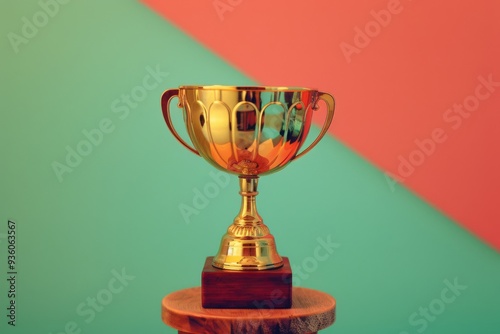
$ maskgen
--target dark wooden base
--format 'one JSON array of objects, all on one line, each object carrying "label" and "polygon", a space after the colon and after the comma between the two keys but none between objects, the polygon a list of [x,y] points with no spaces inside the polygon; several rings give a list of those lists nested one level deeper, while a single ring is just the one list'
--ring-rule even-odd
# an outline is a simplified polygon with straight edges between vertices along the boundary
[{"label": "dark wooden base", "polygon": [[236,271],[219,269],[212,266],[213,257],[207,257],[202,273],[202,284],[201,289],[202,307],[207,308],[241,308],[264,309],[282,309],[291,308],[292,298],[292,272],[288,258],[283,257],[284,266],[282,268],[258,271]]}]

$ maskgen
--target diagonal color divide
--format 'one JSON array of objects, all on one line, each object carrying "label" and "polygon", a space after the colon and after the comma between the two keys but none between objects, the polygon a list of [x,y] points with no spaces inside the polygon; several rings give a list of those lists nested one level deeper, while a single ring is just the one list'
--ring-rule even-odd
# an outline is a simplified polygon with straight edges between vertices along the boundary
[{"label": "diagonal color divide", "polygon": [[402,183],[496,249],[500,249],[500,215],[496,207],[498,199],[500,160],[493,151],[500,141],[500,134],[494,128],[500,120],[500,70],[496,64],[500,56],[500,47],[492,44],[500,27],[500,4],[491,1],[479,4],[471,0],[459,3],[400,0],[351,2],[347,1],[315,1],[313,5],[303,1],[225,0],[176,2],[174,6],[159,0],[142,0],[147,5],[253,79],[266,85],[308,86],[335,93],[337,103],[337,114],[330,132],[380,168],[389,188],[393,191],[395,182]]}]

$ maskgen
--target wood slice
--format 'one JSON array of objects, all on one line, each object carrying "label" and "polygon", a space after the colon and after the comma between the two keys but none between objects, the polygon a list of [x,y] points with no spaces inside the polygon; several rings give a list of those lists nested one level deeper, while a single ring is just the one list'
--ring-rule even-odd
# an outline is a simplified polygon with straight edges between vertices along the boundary
[{"label": "wood slice", "polygon": [[293,288],[292,308],[288,309],[207,309],[202,307],[201,300],[201,287],[196,287],[175,292],[165,297],[162,302],[162,320],[168,325],[176,329],[181,333],[227,334],[256,333],[270,334],[281,333],[314,333],[333,324],[335,317],[335,311],[336,303],[333,297],[325,293],[315,290],[297,287]]}]

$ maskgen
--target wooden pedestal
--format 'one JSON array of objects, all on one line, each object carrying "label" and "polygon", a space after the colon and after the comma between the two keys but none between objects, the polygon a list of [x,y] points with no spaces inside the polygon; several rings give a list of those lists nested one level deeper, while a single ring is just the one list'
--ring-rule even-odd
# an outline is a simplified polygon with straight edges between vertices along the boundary
[{"label": "wooden pedestal", "polygon": [[316,290],[296,287],[293,288],[293,296],[292,309],[207,309],[201,307],[201,287],[196,287],[175,292],[165,297],[162,302],[162,319],[164,323],[178,330],[179,333],[231,334],[251,333],[272,334],[284,333],[293,334],[315,333],[333,324],[335,317],[335,311],[336,303],[334,298],[327,294]]},{"label": "wooden pedestal", "polygon": [[203,308],[246,308],[269,309],[282,309],[291,307],[292,299],[292,272],[288,258],[283,258],[284,264],[281,268],[259,271],[242,271],[224,270],[213,267],[212,264],[213,257],[207,257],[202,273],[201,299]]}]

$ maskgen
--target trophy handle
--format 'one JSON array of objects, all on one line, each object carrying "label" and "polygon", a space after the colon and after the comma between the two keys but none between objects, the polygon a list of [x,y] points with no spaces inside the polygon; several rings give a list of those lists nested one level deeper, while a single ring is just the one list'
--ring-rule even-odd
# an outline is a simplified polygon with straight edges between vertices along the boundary
[{"label": "trophy handle", "polygon": [[[327,105],[327,116],[324,124],[320,133],[314,141],[303,151],[295,156],[292,160],[298,159],[303,156],[308,152],[321,140],[328,130],[330,126],[333,119],[335,106],[335,101],[332,95],[322,92],[318,92],[318,99],[324,101]],[[313,107],[313,111],[314,109],[316,107]]]},{"label": "trophy handle", "polygon": [[178,97],[179,93],[179,89],[169,89],[164,92],[161,99],[161,105],[164,118],[167,125],[169,129],[174,136],[182,145],[195,154],[200,155],[198,151],[185,142],[179,135],[175,129],[172,122],[170,114],[170,102],[173,97]]}]

